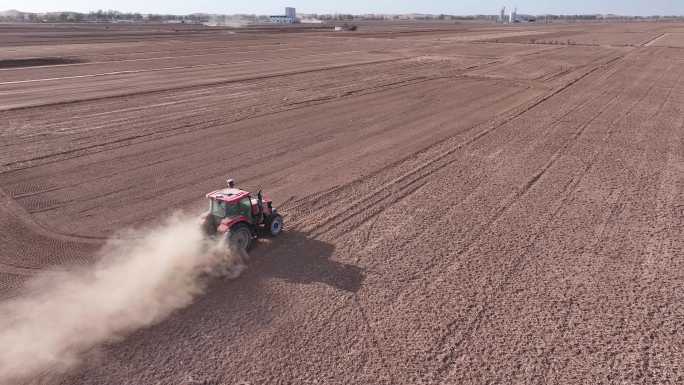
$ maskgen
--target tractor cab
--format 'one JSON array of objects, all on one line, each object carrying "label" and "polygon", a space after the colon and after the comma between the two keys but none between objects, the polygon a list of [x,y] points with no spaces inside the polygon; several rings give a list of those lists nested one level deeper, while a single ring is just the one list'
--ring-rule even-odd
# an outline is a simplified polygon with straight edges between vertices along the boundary
[{"label": "tractor cab", "polygon": [[234,188],[228,188],[211,192],[206,195],[209,201],[209,210],[202,215],[201,220],[204,232],[210,236],[225,236],[233,243],[237,240],[240,248],[246,249],[252,239],[257,237],[260,231],[267,232],[273,236],[278,235],[282,229],[282,218],[272,206],[272,201],[263,197],[260,190],[254,198],[249,192]]},{"label": "tractor cab", "polygon": [[223,219],[228,218],[243,216],[247,218],[251,218],[253,211],[252,204],[252,200],[249,192],[233,188],[218,190],[207,194],[210,204],[209,210],[214,217]]}]

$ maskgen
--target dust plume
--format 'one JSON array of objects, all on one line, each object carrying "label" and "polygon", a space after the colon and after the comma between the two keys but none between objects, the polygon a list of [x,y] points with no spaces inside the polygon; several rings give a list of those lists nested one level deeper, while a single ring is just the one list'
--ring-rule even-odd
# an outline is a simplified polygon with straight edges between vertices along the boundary
[{"label": "dust plume", "polygon": [[211,15],[208,22],[204,24],[210,26],[215,26],[237,28],[245,27],[251,23],[251,20],[248,19],[239,15]]},{"label": "dust plume", "polygon": [[185,217],[176,216],[160,227],[129,233],[107,243],[100,253],[98,263],[90,267],[42,276],[29,283],[26,295],[0,303],[0,384],[12,383],[20,379],[48,372],[61,372],[78,363],[81,354],[99,344],[116,340],[137,329],[154,324],[162,320],[175,310],[188,305],[204,289],[208,275],[219,273],[236,277],[244,268],[243,259],[227,252],[227,248],[220,242],[205,239],[196,220]]}]

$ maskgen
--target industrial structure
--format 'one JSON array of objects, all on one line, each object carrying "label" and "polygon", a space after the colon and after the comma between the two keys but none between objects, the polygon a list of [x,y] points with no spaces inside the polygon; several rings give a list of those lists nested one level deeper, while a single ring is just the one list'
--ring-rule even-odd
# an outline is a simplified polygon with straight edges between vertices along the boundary
[{"label": "industrial structure", "polygon": [[272,23],[285,24],[293,24],[298,22],[296,15],[296,9],[293,7],[285,7],[285,15],[272,15],[268,17]]},{"label": "industrial structure", "polygon": [[509,8],[509,12],[507,16],[506,11],[506,6],[503,6],[500,11],[499,22],[502,23],[511,23],[520,22],[517,18],[517,7],[511,8]]},{"label": "industrial structure", "polygon": [[285,9],[285,13],[286,17],[293,19],[291,20],[296,20],[296,9],[293,7],[286,7]]}]

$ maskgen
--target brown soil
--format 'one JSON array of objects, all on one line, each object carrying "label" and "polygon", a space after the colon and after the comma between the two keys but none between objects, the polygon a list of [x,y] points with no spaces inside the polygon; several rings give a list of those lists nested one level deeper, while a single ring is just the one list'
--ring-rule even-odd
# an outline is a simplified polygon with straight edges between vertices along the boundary
[{"label": "brown soil", "polygon": [[684,301],[684,50],[677,48],[684,26],[674,23],[497,26],[394,24],[361,25],[358,33],[201,30],[171,31],[133,25],[89,34],[73,26],[60,29],[16,27],[0,39],[0,62],[28,58],[65,56],[84,63],[0,68],[0,297],[21,295],[26,280],[42,271],[89,263],[105,239],[123,228],[158,222],[175,210],[200,211],[204,195],[230,175],[244,188],[264,187],[285,216],[287,232],[275,240],[260,241],[253,250],[248,270],[237,280],[215,280],[204,295],[163,322],[91,351],[79,367],[58,377],[43,373],[28,383],[96,384],[379,383],[474,384],[497,383],[683,383]]}]

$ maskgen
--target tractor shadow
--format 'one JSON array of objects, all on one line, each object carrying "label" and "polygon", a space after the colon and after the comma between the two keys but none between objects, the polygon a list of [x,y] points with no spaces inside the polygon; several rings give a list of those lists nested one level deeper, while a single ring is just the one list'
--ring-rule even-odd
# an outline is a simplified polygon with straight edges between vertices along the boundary
[{"label": "tractor shadow", "polygon": [[267,238],[257,243],[250,252],[250,258],[247,271],[252,271],[258,274],[281,279],[288,282],[304,284],[321,283],[348,292],[358,292],[364,279],[363,269],[357,266],[340,262],[330,259],[335,249],[334,245],[309,237],[301,232],[293,231],[285,231],[276,238]]}]

